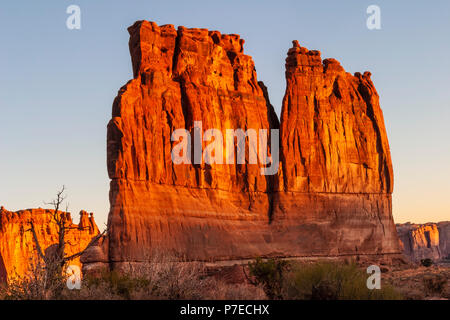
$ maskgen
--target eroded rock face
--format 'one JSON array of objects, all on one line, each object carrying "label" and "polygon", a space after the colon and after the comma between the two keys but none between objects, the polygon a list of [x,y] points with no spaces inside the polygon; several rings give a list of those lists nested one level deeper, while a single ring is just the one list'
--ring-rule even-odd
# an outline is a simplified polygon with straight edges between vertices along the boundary
[{"label": "eroded rock face", "polygon": [[[58,238],[57,227],[52,218],[53,210],[43,209],[30,209],[13,212],[8,211],[1,206],[0,213],[0,277],[4,280],[26,276],[32,269],[33,264],[37,262],[37,253],[36,246],[30,227],[29,221],[33,221],[39,242],[43,250],[50,250],[51,246],[58,243]],[[69,213],[61,213],[67,215],[67,222],[69,226],[66,235],[66,254],[69,255],[82,251],[99,232],[94,220],[92,212],[90,216],[86,211],[80,211],[80,224],[73,224]],[[71,264],[81,266],[79,258],[72,260]]]},{"label": "eroded rock face", "polygon": [[428,258],[437,261],[450,258],[450,222],[442,222],[438,223],[416,224],[407,223],[403,224],[397,224],[397,229],[403,251],[406,256],[413,261],[419,261]]},{"label": "eroded rock face", "polygon": [[[278,174],[265,176],[260,174],[261,162],[249,165],[249,152],[247,148],[244,164],[173,164],[170,151],[178,142],[171,142],[171,135],[175,129],[185,128],[194,137],[194,123],[201,120],[203,132],[213,128],[220,130],[225,138],[226,129],[279,129],[280,125],[269,99],[265,85],[258,81],[252,57],[244,54],[243,41],[238,35],[224,35],[216,31],[179,27],[177,31],[172,25],[158,26],[154,22],[138,21],[129,30],[134,78],[121,88],[113,106],[112,118],[108,126],[108,170],[111,180],[109,226],[109,259],[114,265],[129,261],[140,262],[154,250],[169,250],[193,260],[228,260],[250,258],[257,256],[295,256],[398,253],[399,247],[391,212],[392,170],[389,148],[377,94],[368,74],[353,76],[345,72],[336,60],[330,59],[322,61],[319,53],[302,48],[297,43],[289,50],[286,66],[287,87],[281,118],[281,162]],[[203,141],[203,149],[210,143]]]},{"label": "eroded rock face", "polygon": [[378,95],[370,78],[371,74],[367,72],[362,75],[358,72],[353,76],[345,71],[336,59],[321,60],[320,51],[309,51],[294,41],[294,46],[289,50],[286,62],[286,71],[287,87],[281,116],[283,173],[285,191],[339,193],[392,194],[393,173],[388,142]]},{"label": "eroded rock face", "polygon": [[[225,137],[226,129],[242,128],[267,129],[278,127],[276,115],[264,96],[264,91],[258,83],[252,58],[243,53],[243,41],[236,35],[222,35],[218,32],[204,29],[188,29],[181,27],[177,31],[170,25],[158,27],[154,22],[142,21],[130,27],[130,48],[135,78],[120,90],[113,107],[113,117],[108,126],[108,169],[111,180],[111,210],[109,218],[110,234],[110,253],[112,261],[138,260],[149,253],[149,248],[173,248],[195,259],[206,259],[213,257],[231,258],[241,250],[250,254],[254,253],[244,247],[253,245],[248,236],[248,223],[255,223],[255,230],[268,224],[268,197],[269,177],[261,175],[259,164],[231,165],[182,164],[175,165],[170,157],[173,144],[170,136],[175,129],[184,128],[192,132],[195,121],[201,121],[204,132],[212,128],[219,129]],[[238,239],[231,241],[231,234],[237,235]]]},{"label": "eroded rock face", "polygon": [[439,233],[439,245],[442,257],[443,258],[447,260],[450,260],[450,221],[443,221],[445,222],[441,222],[437,223],[437,225]]},{"label": "eroded rock face", "polygon": [[319,51],[312,51],[300,46],[297,41],[293,41],[293,46],[288,52],[286,63],[286,88],[281,115],[281,155],[282,169],[279,176],[279,192],[274,201],[274,219],[281,225],[293,225],[293,231],[286,227],[286,231],[302,239],[297,241],[305,253],[327,255],[389,253],[398,251],[396,231],[392,215],[391,195],[393,188],[393,172],[388,141],[378,95],[370,78],[371,72],[348,74],[335,59],[322,59]]}]

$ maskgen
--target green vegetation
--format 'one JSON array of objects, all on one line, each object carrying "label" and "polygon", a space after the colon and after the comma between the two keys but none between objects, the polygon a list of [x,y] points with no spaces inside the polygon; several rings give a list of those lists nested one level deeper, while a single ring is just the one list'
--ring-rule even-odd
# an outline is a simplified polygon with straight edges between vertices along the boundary
[{"label": "green vegetation", "polygon": [[[367,289],[368,274],[365,269],[352,262],[313,262],[305,263],[275,259],[257,259],[247,265],[249,272],[245,274],[250,283],[228,283],[208,274],[204,264],[193,262],[181,262],[173,257],[163,256],[153,256],[149,261],[137,264],[130,264],[123,272],[105,270],[96,274],[86,275],[83,279],[80,290],[69,290],[66,285],[67,276],[62,277],[57,281],[53,278],[49,278],[45,268],[37,266],[29,277],[16,280],[0,287],[0,299],[28,300],[35,299],[84,299],[88,300],[113,299],[229,299],[238,300],[251,299],[322,300],[379,300],[402,299],[401,295],[389,285],[382,283],[381,289]],[[425,291],[431,295],[440,294],[445,290],[447,283],[447,276],[437,275],[424,277]]]},{"label": "green vegetation", "polygon": [[361,269],[354,263],[347,264],[332,262],[319,262],[314,264],[298,265],[293,268],[287,280],[285,292],[285,296],[289,299],[326,300],[386,300],[401,299],[401,295],[394,290],[391,286],[383,285],[381,289],[368,289],[366,283],[369,275]]},{"label": "green vegetation", "polygon": [[307,264],[305,263],[295,263],[272,259],[266,260],[258,259],[254,262],[249,264],[250,274],[254,279],[252,284],[262,286],[269,299],[317,300],[385,300],[402,299],[402,296],[391,287],[387,285],[383,285],[381,289],[368,289],[366,283],[369,275],[366,273],[354,263],[320,262]]},{"label": "green vegetation", "polygon": [[249,281],[256,286],[260,285],[263,289],[269,299],[282,299],[282,291],[283,287],[284,277],[289,265],[287,261],[271,259],[264,261],[260,258],[257,258],[256,260],[248,265],[250,272],[250,276],[254,278]]},{"label": "green vegetation", "polygon": [[116,300],[168,299],[172,300],[181,299],[186,300],[209,299],[219,299],[242,300],[246,299],[257,300],[266,298],[263,290],[244,283],[236,284],[227,283],[219,279],[207,276],[204,264],[192,262],[180,262],[174,261],[173,257],[157,257],[138,266],[130,266],[128,271],[117,272],[107,270],[83,277],[80,289],[69,290],[66,285],[67,277],[61,277],[59,281],[54,281],[51,287],[48,283],[47,274],[43,267],[27,277],[21,278],[0,286],[0,300]]}]

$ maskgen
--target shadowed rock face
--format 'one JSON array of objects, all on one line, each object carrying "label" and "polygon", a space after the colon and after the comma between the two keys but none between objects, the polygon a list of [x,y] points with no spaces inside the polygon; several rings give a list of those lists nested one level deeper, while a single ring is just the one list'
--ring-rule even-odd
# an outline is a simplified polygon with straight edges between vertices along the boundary
[{"label": "shadowed rock face", "polygon": [[[30,227],[29,221],[32,220],[35,226],[38,239],[41,246],[44,251],[51,250],[52,246],[58,243],[58,235],[56,223],[52,219],[53,210],[41,209],[30,209],[13,212],[8,211],[1,206],[0,213],[0,280],[6,280],[27,275],[32,269],[37,260],[37,250]],[[80,211],[80,224],[73,224],[69,213],[60,213],[67,215],[68,228],[65,236],[66,242],[66,255],[70,255],[82,251],[99,232],[92,215],[90,217],[86,211]],[[70,264],[81,266],[79,258],[72,260]]]},{"label": "shadowed rock face", "polygon": [[[321,60],[319,52],[301,48],[296,41],[286,60],[286,74],[287,84],[280,124],[268,98],[266,87],[257,78],[253,60],[243,52],[244,41],[237,35],[223,35],[216,31],[179,27],[177,31],[172,25],[158,26],[153,22],[139,21],[129,28],[131,53],[134,78],[121,88],[113,106],[112,118],[108,126],[108,172],[111,179],[108,249],[110,262],[142,261],[154,250],[169,250],[194,260],[226,260],[250,258],[257,256],[299,256],[398,253],[399,247],[391,211],[391,195],[393,183],[390,153],[377,93],[370,79],[370,73],[350,75],[333,59]],[[261,163],[249,164],[249,150],[245,156],[245,164],[173,164],[170,151],[178,142],[171,142],[171,134],[176,129],[184,128],[193,134],[194,121],[201,121],[203,131],[214,128],[219,129],[225,138],[226,129],[280,129],[280,169],[276,175],[265,176],[260,173]],[[203,142],[204,149],[210,142]]]}]

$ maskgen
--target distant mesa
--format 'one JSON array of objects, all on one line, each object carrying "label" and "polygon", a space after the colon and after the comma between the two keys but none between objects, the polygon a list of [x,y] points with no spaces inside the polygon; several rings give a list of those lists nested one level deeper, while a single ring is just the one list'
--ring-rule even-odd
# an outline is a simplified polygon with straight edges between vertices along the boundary
[{"label": "distant mesa", "polygon": [[446,260],[450,260],[450,221],[444,221],[446,222],[419,224],[410,224],[412,223],[397,224],[397,229],[400,240],[400,245],[405,255],[413,262],[419,262],[423,259],[430,259],[436,262]]}]

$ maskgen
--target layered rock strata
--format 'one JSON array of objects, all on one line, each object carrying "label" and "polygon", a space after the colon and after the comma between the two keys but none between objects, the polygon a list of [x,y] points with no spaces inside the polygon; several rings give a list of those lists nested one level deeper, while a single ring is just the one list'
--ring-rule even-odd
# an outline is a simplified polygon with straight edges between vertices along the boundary
[{"label": "layered rock strata", "polygon": [[[389,147],[378,95],[368,73],[350,75],[333,59],[322,60],[318,51],[309,51],[295,42],[286,59],[286,74],[287,86],[281,114],[281,126],[269,100],[266,87],[258,82],[253,59],[244,53],[244,41],[237,35],[227,35],[204,29],[175,28],[171,25],[158,26],[153,22],[139,21],[129,28],[130,38],[129,42],[134,78],[121,88],[113,105],[112,118],[108,125],[107,144],[108,173],[111,180],[107,247],[99,250],[108,253],[108,260],[113,265],[143,261],[156,250],[181,255],[189,260],[229,260],[251,258],[257,256],[315,256],[375,254],[393,254],[399,252],[398,241],[392,217],[391,195],[393,186],[393,178]],[[261,167],[267,167],[263,157],[251,162],[253,144],[248,136],[244,164],[195,162],[198,152],[192,147],[188,163],[175,164],[172,160],[172,152],[179,142],[171,136],[178,129],[185,129],[195,141],[199,132],[204,134],[201,144],[204,150],[217,137],[206,139],[208,129],[217,129],[225,137],[228,129],[253,129],[257,132],[267,132],[269,142],[276,137],[273,129],[280,129],[279,153],[272,143],[263,153],[274,160],[279,154],[280,164],[274,175],[261,175]],[[221,157],[228,159],[230,155],[227,150]],[[230,156],[237,160],[238,151]],[[87,262],[96,262],[92,256]],[[237,139],[231,142],[236,147]]]},{"label": "layered rock strata", "polygon": [[416,262],[426,258],[434,260],[432,261],[450,260],[450,221],[436,223],[418,224],[404,223],[406,224],[397,224],[397,229],[400,241],[400,245],[405,255],[411,260]]},{"label": "layered rock strata", "polygon": [[[58,232],[57,226],[53,219],[53,210],[43,209],[30,209],[13,212],[7,210],[1,206],[0,213],[0,277],[3,281],[20,277],[28,276],[32,271],[37,261],[37,251],[32,232],[30,230],[30,221],[33,221],[39,243],[43,251],[47,250],[51,250],[52,246],[58,244]],[[90,215],[84,211],[80,211],[80,224],[74,224],[69,213],[62,213],[67,217],[66,242],[65,251],[67,255],[75,254],[85,249],[90,242],[99,232],[92,213]],[[69,263],[73,265],[81,266],[80,259],[76,258]]]}]

